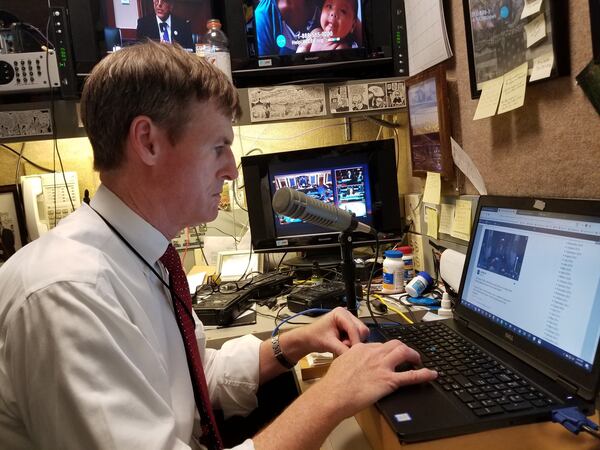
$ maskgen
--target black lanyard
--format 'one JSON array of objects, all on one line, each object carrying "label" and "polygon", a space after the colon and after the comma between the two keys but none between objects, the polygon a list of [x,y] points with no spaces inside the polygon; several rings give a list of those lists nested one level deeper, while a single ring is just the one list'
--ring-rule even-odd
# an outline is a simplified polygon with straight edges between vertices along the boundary
[{"label": "black lanyard", "polygon": [[[197,324],[188,306],[172,288],[171,283],[167,283],[159,273],[154,268],[124,237],[107,219],[90,205],[88,205],[105,223],[112,232],[152,271],[152,272],[169,291],[172,297],[178,301],[191,319],[194,324]],[[169,278],[171,279],[171,274],[169,274]]]}]

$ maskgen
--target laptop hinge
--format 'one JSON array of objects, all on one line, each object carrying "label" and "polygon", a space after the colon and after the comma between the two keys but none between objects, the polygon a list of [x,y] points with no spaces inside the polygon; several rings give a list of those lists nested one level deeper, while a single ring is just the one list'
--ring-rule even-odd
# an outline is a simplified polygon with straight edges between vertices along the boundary
[{"label": "laptop hinge", "polygon": [[455,315],[454,320],[456,322],[457,322],[461,325],[468,326],[468,321],[465,319],[461,317],[456,317]]},{"label": "laptop hinge", "polygon": [[577,394],[578,392],[578,387],[573,384],[570,382],[560,377],[559,376],[556,380],[557,384],[558,383],[569,392],[573,394]]}]

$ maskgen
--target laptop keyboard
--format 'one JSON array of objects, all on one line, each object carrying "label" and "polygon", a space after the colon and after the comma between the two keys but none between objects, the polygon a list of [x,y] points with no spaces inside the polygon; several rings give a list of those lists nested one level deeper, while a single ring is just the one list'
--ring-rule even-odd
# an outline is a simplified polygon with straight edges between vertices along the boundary
[{"label": "laptop keyboard", "polygon": [[454,395],[461,401],[476,415],[481,417],[507,413],[552,405],[554,401],[541,392],[527,381],[475,345],[466,340],[442,323],[430,323],[405,326],[384,327],[384,332],[388,337],[398,339],[419,352],[424,366],[438,372],[438,378],[434,381],[445,391]]}]

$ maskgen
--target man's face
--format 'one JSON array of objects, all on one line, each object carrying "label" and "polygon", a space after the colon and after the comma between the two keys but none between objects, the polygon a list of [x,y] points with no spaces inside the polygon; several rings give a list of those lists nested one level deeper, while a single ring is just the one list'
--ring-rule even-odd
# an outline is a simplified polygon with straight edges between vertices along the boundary
[{"label": "man's face", "polygon": [[191,120],[186,126],[180,136],[164,155],[160,168],[165,184],[164,188],[169,194],[171,215],[176,217],[178,229],[212,221],[217,217],[219,203],[224,181],[237,178],[238,174],[234,157],[230,146],[233,140],[233,131],[230,117],[219,111],[212,102],[195,102],[191,107]]},{"label": "man's face", "polygon": [[153,4],[155,13],[160,19],[164,21],[168,19],[172,12],[173,6],[173,0],[153,0]]},{"label": "man's face", "polygon": [[349,34],[353,29],[355,22],[355,13],[352,1],[348,0],[326,0],[323,5],[320,19],[321,27],[324,31],[331,31],[334,36],[343,38]]}]

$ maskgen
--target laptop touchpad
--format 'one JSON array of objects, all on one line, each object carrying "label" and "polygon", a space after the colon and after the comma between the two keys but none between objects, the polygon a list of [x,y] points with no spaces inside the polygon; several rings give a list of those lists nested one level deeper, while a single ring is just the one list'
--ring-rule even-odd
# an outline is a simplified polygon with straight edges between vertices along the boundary
[{"label": "laptop touchpad", "polygon": [[418,439],[418,435],[422,432],[428,435],[430,439],[435,437],[436,431],[440,431],[440,428],[453,427],[468,424],[473,419],[443,395],[439,393],[431,383],[404,387],[377,402],[377,406],[392,423],[392,428],[401,436],[406,432],[411,435],[411,440]]}]

